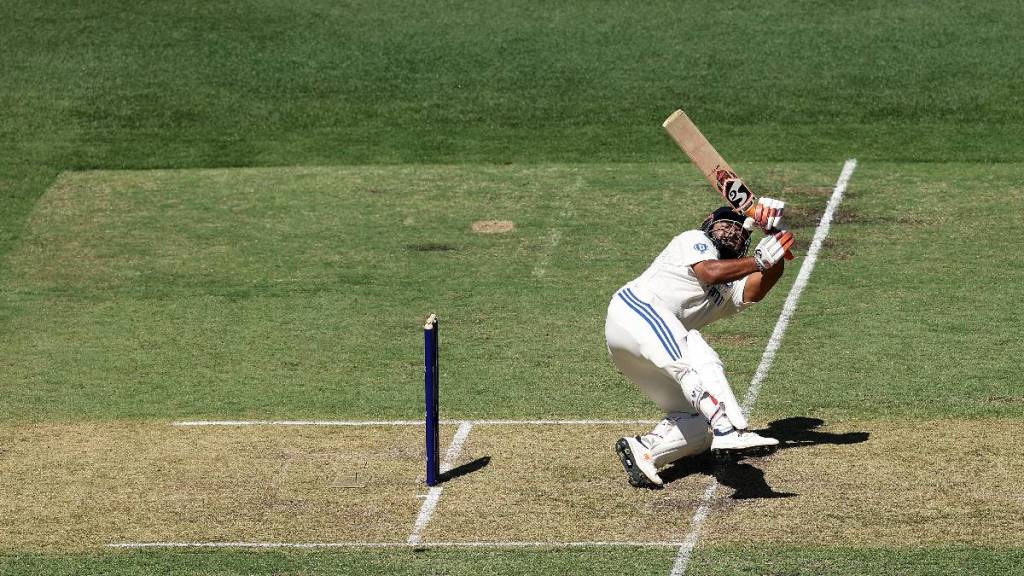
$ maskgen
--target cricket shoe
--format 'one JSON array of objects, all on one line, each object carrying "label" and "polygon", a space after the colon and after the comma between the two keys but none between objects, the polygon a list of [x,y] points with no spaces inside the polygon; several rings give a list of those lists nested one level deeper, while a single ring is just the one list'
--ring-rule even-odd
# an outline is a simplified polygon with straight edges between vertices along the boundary
[{"label": "cricket shoe", "polygon": [[628,476],[629,483],[635,487],[660,487],[663,483],[653,463],[653,456],[650,450],[640,441],[639,437],[623,437],[616,442],[615,449]]},{"label": "cricket shoe", "polygon": [[722,434],[715,430],[711,447],[712,452],[747,453],[766,453],[779,444],[778,439],[760,436],[759,434],[742,429],[734,429]]}]

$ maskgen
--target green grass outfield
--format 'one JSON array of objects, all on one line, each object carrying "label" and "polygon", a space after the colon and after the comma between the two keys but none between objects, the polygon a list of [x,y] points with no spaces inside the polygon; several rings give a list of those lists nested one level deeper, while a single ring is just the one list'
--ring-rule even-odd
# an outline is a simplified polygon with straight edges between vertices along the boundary
[{"label": "green grass outfield", "polygon": [[[450,417],[653,418],[649,404],[613,371],[602,346],[603,309],[613,290],[639,272],[673,234],[696,223],[715,201],[658,124],[681,105],[759,192],[781,193],[804,251],[844,159],[862,161],[752,416],[756,423],[797,416],[892,426],[948,421],[974,435],[964,474],[1020,467],[984,450],[985,427],[1024,417],[1019,367],[1023,262],[1015,239],[1024,231],[1022,67],[1020,2],[666,3],[413,2],[342,4],[331,2],[10,2],[0,10],[0,427],[54,423],[143,422],[160,425],[174,418],[413,418],[421,413],[418,321],[431,310],[443,316],[443,412]],[[70,551],[19,549],[0,536],[0,574],[454,574],[669,573],[675,549],[238,551],[228,550]],[[756,536],[758,547],[716,539],[714,508],[688,574],[1012,574],[1021,569],[1023,544],[1012,536],[992,546],[956,540],[957,517],[984,510],[984,495],[964,492],[962,504],[894,529],[905,539],[881,546],[867,534],[849,544],[793,543],[799,527]],[[766,303],[709,331],[740,394],[750,380],[796,268]],[[515,232],[480,236],[470,225],[482,219],[512,220]],[[769,507],[755,500],[729,505],[738,515]],[[816,462],[808,457],[804,477],[814,479]]]},{"label": "green grass outfield", "polygon": [[[420,335],[415,328],[426,312],[437,311],[444,321],[443,412],[449,418],[525,417],[582,418],[648,417],[651,407],[610,368],[603,345],[604,310],[614,290],[640,273],[675,233],[696,225],[715,204],[698,175],[683,163],[634,165],[427,166],[67,173],[40,199],[19,245],[8,254],[0,310],[9,328],[0,337],[8,356],[1,417],[6,421],[129,418],[416,418],[422,411]],[[1021,165],[865,165],[858,172],[768,385],[766,415],[959,417],[1020,416],[1017,352],[1021,311],[1005,303],[1020,299],[1024,261],[1008,244],[980,240],[994,212],[1020,206]],[[794,206],[790,221],[806,249],[839,164],[746,164],[753,184],[784,191]],[[794,266],[774,296],[753,310],[708,329],[740,393],[750,379],[795,271]],[[512,220],[517,229],[505,234],[476,234],[471,223],[488,219]],[[1006,237],[1023,232],[1018,221]]]},{"label": "green grass outfield", "polygon": [[[108,555],[48,556],[25,554],[0,557],[0,568],[12,576],[30,576],[87,574],[180,575],[207,574],[230,575],[257,574],[299,574],[313,576],[340,574],[390,574],[415,576],[424,574],[469,575],[482,573],[504,575],[666,573],[675,551],[591,550],[573,552],[488,550],[484,551],[405,551],[383,554],[379,551],[337,552],[264,552],[152,551]],[[891,550],[838,548],[820,549],[781,547],[771,549],[711,548],[696,556],[688,573],[697,576],[736,576],[752,574],[776,574],[818,576],[913,574],[931,576],[967,573],[1015,574],[1024,558],[1022,552],[960,547],[917,548],[894,554]]]}]

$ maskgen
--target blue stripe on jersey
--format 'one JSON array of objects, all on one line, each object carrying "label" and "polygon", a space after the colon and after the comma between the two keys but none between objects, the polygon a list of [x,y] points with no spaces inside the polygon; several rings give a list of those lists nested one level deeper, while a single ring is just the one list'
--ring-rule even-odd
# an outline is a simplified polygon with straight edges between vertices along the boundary
[{"label": "blue stripe on jersey", "polygon": [[674,352],[674,348],[667,342],[665,337],[651,318],[647,316],[643,309],[631,302],[623,292],[619,292],[618,295],[628,306],[642,318],[643,318],[652,329],[662,344],[669,356],[674,361],[679,360],[679,356]]},{"label": "blue stripe on jersey", "polygon": [[670,343],[677,358],[681,357],[681,352],[670,328],[658,312],[654,309],[652,305],[639,299],[629,288],[622,290],[639,306],[647,310],[648,314],[657,322],[666,338]]}]

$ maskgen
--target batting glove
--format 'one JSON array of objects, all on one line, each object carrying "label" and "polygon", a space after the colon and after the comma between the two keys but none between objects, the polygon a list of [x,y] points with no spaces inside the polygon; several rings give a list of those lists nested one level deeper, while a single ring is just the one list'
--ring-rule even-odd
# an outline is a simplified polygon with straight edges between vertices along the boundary
[{"label": "batting glove", "polygon": [[763,230],[767,232],[774,230],[779,229],[785,206],[785,202],[775,199],[764,197],[760,197],[755,206],[752,215],[757,225]]},{"label": "batting glove", "polygon": [[795,241],[793,234],[788,231],[782,231],[771,235],[765,236],[758,244],[755,249],[753,257],[758,268],[762,272],[775,265],[793,245]]}]

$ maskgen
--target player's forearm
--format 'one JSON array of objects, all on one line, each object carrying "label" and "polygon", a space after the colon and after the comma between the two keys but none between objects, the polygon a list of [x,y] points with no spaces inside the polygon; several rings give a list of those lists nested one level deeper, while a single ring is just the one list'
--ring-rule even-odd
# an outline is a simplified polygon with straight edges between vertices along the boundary
[{"label": "player's forearm", "polygon": [[764,272],[754,273],[749,275],[745,284],[744,292],[743,296],[744,302],[759,302],[767,295],[777,282],[782,275],[785,267],[784,260],[780,260]]},{"label": "player's forearm", "polygon": [[759,271],[754,257],[736,259],[724,260],[706,260],[693,265],[694,274],[705,284],[720,284],[734,281]]}]

